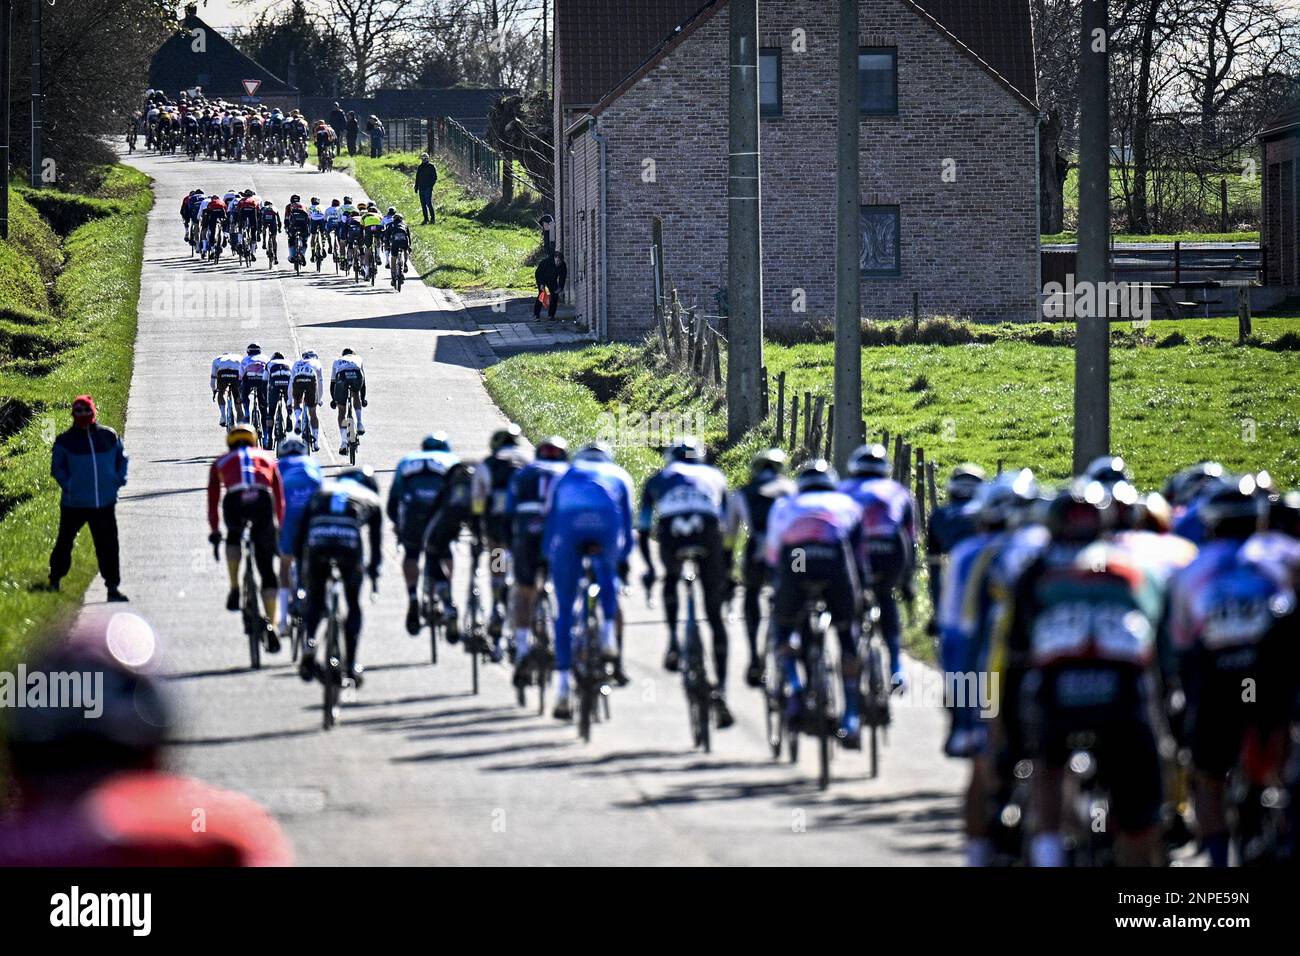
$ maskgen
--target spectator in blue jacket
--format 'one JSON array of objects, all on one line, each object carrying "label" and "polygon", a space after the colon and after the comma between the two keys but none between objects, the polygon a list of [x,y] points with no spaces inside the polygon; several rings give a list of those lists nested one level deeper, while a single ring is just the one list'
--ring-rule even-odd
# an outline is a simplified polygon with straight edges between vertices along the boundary
[{"label": "spectator in blue jacket", "polygon": [[121,440],[114,430],[96,423],[97,410],[91,395],[80,395],[72,403],[73,427],[56,437],[52,453],[51,473],[62,489],[59,526],[56,540],[50,559],[49,588],[56,591],[71,567],[72,550],[82,526],[89,524],[100,573],[105,581],[108,601],[127,601],[119,589],[120,579],[117,526],[115,508],[119,489],[126,484],[128,462]]}]

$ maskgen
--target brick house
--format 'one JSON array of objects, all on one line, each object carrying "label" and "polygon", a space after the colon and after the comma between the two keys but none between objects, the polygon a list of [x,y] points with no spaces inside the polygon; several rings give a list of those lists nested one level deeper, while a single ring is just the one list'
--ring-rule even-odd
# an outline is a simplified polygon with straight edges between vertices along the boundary
[{"label": "brick house", "polygon": [[[861,4],[861,97],[862,309],[865,317],[890,317],[910,312],[915,290],[924,311],[985,319],[1030,319],[1039,314],[1038,111],[1029,0],[876,0]],[[727,282],[728,10],[727,0],[556,0],[554,82],[559,240],[569,262],[570,294],[578,318],[605,338],[635,338],[653,326],[652,223],[661,221],[668,282],[709,313]],[[760,4],[760,71],[764,317],[767,327],[791,327],[833,315],[838,13],[835,0],[787,0]]]},{"label": "brick house", "polygon": [[1259,137],[1263,164],[1263,218],[1261,231],[1267,286],[1300,287],[1300,101],[1293,106],[1273,117]]}]

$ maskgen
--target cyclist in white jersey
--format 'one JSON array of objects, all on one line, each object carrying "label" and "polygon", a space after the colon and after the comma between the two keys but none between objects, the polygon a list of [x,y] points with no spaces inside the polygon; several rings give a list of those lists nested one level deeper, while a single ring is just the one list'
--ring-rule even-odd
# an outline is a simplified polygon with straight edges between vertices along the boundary
[{"label": "cyclist in white jersey", "polygon": [[217,356],[212,362],[210,380],[210,386],[213,396],[213,401],[218,404],[220,411],[219,424],[223,427],[232,427],[236,422],[227,420],[225,409],[225,398],[228,393],[238,402],[240,398],[240,385],[242,378],[242,358],[238,353],[228,352]]},{"label": "cyclist in white jersey", "polygon": [[309,414],[313,435],[313,451],[319,448],[319,422],[316,409],[323,402],[323,370],[319,359],[315,350],[308,350],[292,365],[292,395],[294,414],[294,431],[301,434],[304,414]]},{"label": "cyclist in white jersey", "polygon": [[250,343],[241,362],[242,369],[241,384],[241,421],[250,423],[252,410],[250,400],[254,391],[258,392],[263,410],[267,409],[268,400],[267,387],[267,359],[258,343]]},{"label": "cyclist in white jersey", "polygon": [[330,380],[331,407],[338,409],[338,423],[341,437],[340,454],[348,454],[347,436],[344,431],[345,410],[349,393],[354,396],[354,411],[358,436],[365,434],[361,409],[367,405],[365,375],[361,359],[350,349],[344,349],[340,357],[333,362]]}]

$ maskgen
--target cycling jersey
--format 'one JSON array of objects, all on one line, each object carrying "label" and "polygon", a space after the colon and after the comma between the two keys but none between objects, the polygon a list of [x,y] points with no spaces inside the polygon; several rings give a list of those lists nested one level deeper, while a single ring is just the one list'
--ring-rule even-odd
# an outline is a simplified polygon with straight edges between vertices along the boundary
[{"label": "cycling jersey", "polygon": [[304,233],[310,226],[310,216],[305,207],[298,203],[290,203],[284,210],[283,220],[287,230],[291,232]]},{"label": "cycling jersey", "polygon": [[363,365],[361,360],[354,356],[336,358],[332,365],[330,386],[331,394],[336,402],[341,403],[346,400],[346,392],[350,391],[359,394],[363,401],[366,395],[366,385]]},{"label": "cycling jersey", "polygon": [[308,207],[308,214],[310,219],[314,222],[323,222],[326,218],[325,212],[320,206],[315,204]]},{"label": "cycling jersey", "polygon": [[322,394],[323,386],[323,373],[319,359],[299,359],[294,362],[291,369],[292,379],[295,384],[313,382],[316,395]]},{"label": "cycling jersey", "polygon": [[336,555],[346,553],[360,560],[366,548],[363,531],[369,529],[369,552],[371,566],[377,568],[382,560],[382,508],[379,497],[358,482],[343,480],[329,480],[324,482],[310,499],[301,515],[295,549],[300,558],[309,557],[312,552],[322,555]]},{"label": "cycling jersey", "polygon": [[644,532],[649,530],[655,517],[664,522],[680,516],[703,515],[723,524],[727,521],[730,497],[725,476],[713,466],[694,462],[673,462],[650,477],[644,486],[637,527]]},{"label": "cycling jersey", "polygon": [[837,551],[846,545],[860,554],[862,508],[850,497],[838,491],[810,491],[783,498],[776,502],[769,515],[766,542],[766,554],[769,565],[779,569],[783,552],[792,548],[802,548],[811,554],[814,550]]},{"label": "cycling jersey", "polygon": [[272,359],[266,365],[266,375],[268,380],[273,388],[281,389],[287,392],[292,380],[292,367],[288,360],[282,359]]},{"label": "cycling jersey", "polygon": [[280,554],[292,554],[296,543],[299,522],[309,502],[323,481],[323,474],[319,465],[313,458],[298,455],[278,460],[284,493],[285,505],[279,543]]},{"label": "cycling jersey", "polygon": [[1243,553],[1245,542],[1234,540],[1216,540],[1208,543],[1191,563],[1174,577],[1170,613],[1171,636],[1176,649],[1185,653],[1198,646],[1212,653],[1258,643],[1273,626],[1278,618],[1295,608],[1295,594],[1270,569],[1269,564],[1253,562]]},{"label": "cycling jersey", "polygon": [[513,475],[510,480],[503,513],[513,519],[513,533],[541,534],[551,491],[555,483],[570,467],[567,461],[536,460],[530,463]]},{"label": "cycling jersey", "polygon": [[261,213],[261,222],[263,228],[273,234],[278,234],[281,227],[281,219],[278,211],[271,207],[263,206]]},{"label": "cycling jersey", "polygon": [[324,216],[326,220],[332,227],[337,225],[341,216],[341,210],[339,206],[331,205],[324,210]]},{"label": "cycling jersey", "polygon": [[406,249],[410,247],[410,236],[409,229],[403,224],[390,224],[387,229],[386,234],[387,240],[392,248],[397,249]]},{"label": "cycling jersey", "polygon": [[236,353],[226,353],[216,357],[212,362],[210,380],[210,389],[216,392],[218,383],[237,384],[243,376],[243,369],[241,357]]},{"label": "cycling jersey", "polygon": [[850,496],[862,506],[864,533],[868,538],[890,538],[903,535],[905,547],[915,542],[914,514],[915,508],[910,491],[898,482],[885,478],[851,478],[842,482],[838,489]]},{"label": "cycling jersey", "polygon": [[240,362],[243,371],[242,378],[247,379],[265,381],[267,377],[267,358],[261,353],[245,355]]},{"label": "cycling jersey", "polygon": [[[485,515],[490,519],[499,519],[504,515],[511,478],[528,463],[525,453],[516,446],[508,445],[500,448],[483,461],[475,471],[473,489],[473,504],[475,513]],[[490,535],[501,540],[497,534]]]},{"label": "cycling jersey", "polygon": [[219,512],[223,486],[228,494],[235,491],[254,491],[264,489],[270,492],[276,521],[282,523],[284,512],[284,499],[281,477],[275,461],[268,453],[258,448],[242,447],[230,451],[216,460],[210,468],[208,488],[208,513],[210,529],[215,532],[219,526]]},{"label": "cycling jersey", "polygon": [[408,554],[414,554],[423,544],[423,537],[428,524],[440,506],[447,490],[449,472],[461,462],[454,453],[442,451],[419,451],[406,456],[398,462],[386,506],[386,513],[395,526],[400,540]]}]

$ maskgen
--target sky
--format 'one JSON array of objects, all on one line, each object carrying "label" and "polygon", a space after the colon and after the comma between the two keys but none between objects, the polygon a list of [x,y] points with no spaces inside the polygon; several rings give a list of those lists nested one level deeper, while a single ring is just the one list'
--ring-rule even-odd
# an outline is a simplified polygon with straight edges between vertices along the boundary
[{"label": "sky", "polygon": [[[249,26],[263,9],[276,5],[270,0],[238,5],[232,0],[193,0],[198,3],[198,16],[213,27],[224,32],[227,28]],[[177,4],[178,15],[183,15],[183,8],[188,0],[180,0]]]}]

